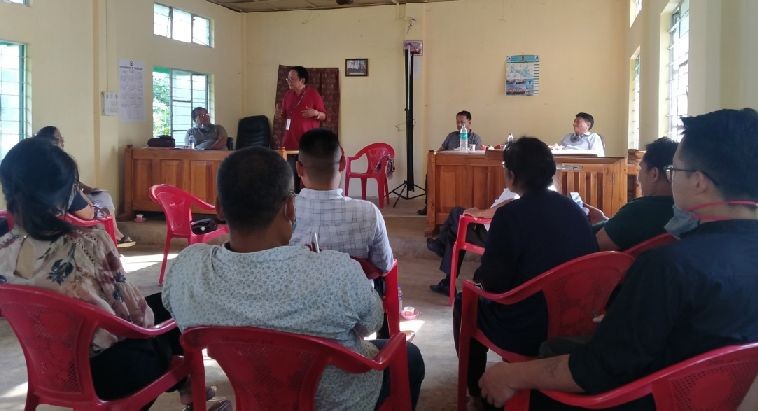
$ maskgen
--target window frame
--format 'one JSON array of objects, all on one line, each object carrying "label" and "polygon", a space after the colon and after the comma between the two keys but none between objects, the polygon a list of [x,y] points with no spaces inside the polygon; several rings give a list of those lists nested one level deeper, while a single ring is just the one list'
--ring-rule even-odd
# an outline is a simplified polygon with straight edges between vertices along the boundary
[{"label": "window frame", "polygon": [[631,76],[631,85],[630,90],[631,94],[630,102],[629,127],[628,148],[633,149],[639,149],[640,125],[640,93],[641,83],[640,79],[641,63],[640,51],[638,50],[632,58],[631,61],[631,68],[630,72]]},{"label": "window frame", "polygon": [[[168,105],[169,111],[168,115],[169,131],[169,135],[175,139],[176,146],[181,146],[185,145],[186,141],[177,139],[176,132],[185,132],[185,138],[187,129],[177,129],[174,125],[174,102],[189,103],[191,111],[195,106],[195,100],[193,84],[193,76],[204,76],[205,80],[204,102],[204,106],[210,113],[211,97],[211,74],[207,73],[203,73],[192,70],[158,66],[154,66],[150,77],[154,79],[155,72],[168,74],[169,83],[168,88],[169,98]],[[174,98],[174,73],[190,74],[190,100],[179,100]],[[155,102],[155,88],[152,84],[153,100]],[[155,122],[153,122],[153,134],[156,134]],[[153,103],[153,112],[155,112],[155,106]],[[192,126],[192,120],[190,120],[190,129]]]},{"label": "window frame", "polygon": [[[184,43],[194,44],[199,46],[213,48],[214,46],[214,30],[213,21],[209,18],[189,11],[164,4],[158,2],[154,2],[154,6],[157,5],[168,8],[169,35],[168,37],[161,34],[157,34],[153,31],[154,36],[158,36],[170,39]],[[180,40],[175,38],[174,29],[174,10],[179,10],[190,15],[190,40],[186,41]],[[208,44],[197,43],[194,39],[195,20],[196,18],[205,20],[208,25]],[[154,23],[155,25],[155,10],[154,13]]]},{"label": "window frame", "polygon": [[[670,16],[669,35],[669,45],[668,49],[669,55],[667,67],[668,76],[667,93],[667,99],[666,130],[668,137],[676,141],[680,141],[683,128],[680,117],[687,114],[688,104],[685,104],[683,113],[678,101],[683,97],[688,101],[689,65],[689,27],[690,23],[689,14],[689,0],[680,0],[673,9]],[[686,19],[686,32],[682,36],[682,25]],[[682,52],[678,47],[683,47],[683,42],[686,42],[687,50]],[[685,3],[687,6],[683,13],[682,7]],[[684,91],[680,90],[684,79]]]},{"label": "window frame", "polygon": [[[19,142],[31,135],[30,130],[30,124],[29,120],[30,116],[28,112],[30,104],[28,93],[27,52],[27,44],[10,41],[0,39],[0,45],[5,46],[17,46],[19,49],[19,56],[18,67],[19,75],[18,84],[19,88],[18,101],[19,119],[18,140],[7,148],[8,151]],[[0,158],[4,158],[6,151],[2,143],[2,133],[0,133]],[[0,124],[2,120],[0,116]]]}]

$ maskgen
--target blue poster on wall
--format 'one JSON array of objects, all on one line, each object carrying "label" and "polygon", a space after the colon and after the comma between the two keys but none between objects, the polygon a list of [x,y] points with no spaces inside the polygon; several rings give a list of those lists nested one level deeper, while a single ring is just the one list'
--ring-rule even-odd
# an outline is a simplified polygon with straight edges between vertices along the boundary
[{"label": "blue poster on wall", "polygon": [[505,94],[508,95],[532,96],[539,94],[539,87],[540,65],[539,56],[535,55],[513,55],[506,57]]}]

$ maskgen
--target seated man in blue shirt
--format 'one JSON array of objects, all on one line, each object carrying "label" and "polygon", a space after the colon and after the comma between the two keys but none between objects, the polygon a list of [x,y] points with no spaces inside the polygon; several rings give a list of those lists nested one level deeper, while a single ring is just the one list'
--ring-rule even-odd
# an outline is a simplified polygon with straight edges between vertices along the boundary
[{"label": "seated man in blue shirt", "polygon": [[592,151],[596,153],[598,157],[604,157],[604,146],[601,137],[596,133],[590,131],[594,125],[594,117],[587,113],[581,112],[576,115],[573,124],[574,132],[570,133],[563,137],[559,143],[560,148],[566,150],[577,150]]},{"label": "seated man in blue shirt", "polygon": [[464,125],[468,131],[468,145],[474,144],[478,147],[482,144],[480,136],[471,130],[471,119],[472,117],[470,111],[462,110],[456,114],[456,130],[448,134],[443,141],[438,151],[458,150],[460,143],[460,131]]},{"label": "seated man in blue shirt", "polygon": [[[483,396],[498,407],[518,390],[531,389],[599,393],[624,385],[663,368],[707,351],[731,344],[743,344],[758,341],[758,301],[754,296],[758,286],[758,171],[754,164],[758,154],[758,113],[752,109],[738,110],[721,110],[703,115],[683,118],[683,138],[666,173],[671,183],[676,210],[666,230],[682,239],[678,242],[649,251],[640,256],[628,271],[620,291],[589,343],[566,355],[520,363],[501,363],[489,368],[479,382]],[[652,398],[646,397],[627,406],[634,409],[654,409]]]}]

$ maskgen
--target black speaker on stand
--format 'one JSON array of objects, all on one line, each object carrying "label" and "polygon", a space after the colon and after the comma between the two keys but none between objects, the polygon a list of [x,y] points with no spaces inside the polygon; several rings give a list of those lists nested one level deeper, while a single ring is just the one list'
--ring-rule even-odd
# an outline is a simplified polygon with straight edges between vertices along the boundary
[{"label": "black speaker on stand", "polygon": [[[396,194],[397,197],[393,205],[395,208],[400,199],[408,200],[426,195],[425,189],[415,184],[414,180],[413,163],[413,130],[414,126],[413,105],[413,76],[414,56],[419,52],[413,52],[409,46],[404,47],[405,59],[405,81],[406,103],[405,111],[406,113],[406,149],[407,159],[406,163],[407,173],[406,180],[401,184],[391,190],[391,193]],[[416,188],[423,192],[415,194]],[[413,195],[409,194],[414,191]]]}]

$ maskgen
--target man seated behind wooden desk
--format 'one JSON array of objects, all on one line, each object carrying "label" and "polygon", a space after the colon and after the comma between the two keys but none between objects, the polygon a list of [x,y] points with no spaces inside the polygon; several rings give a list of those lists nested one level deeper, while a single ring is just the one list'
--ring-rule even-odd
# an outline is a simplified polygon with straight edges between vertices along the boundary
[{"label": "man seated behind wooden desk", "polygon": [[191,115],[193,121],[195,125],[187,131],[186,138],[187,142],[192,135],[195,139],[195,144],[194,149],[199,150],[225,150],[228,138],[227,132],[223,126],[210,123],[210,116],[206,108],[202,107],[197,107],[192,110]]}]

